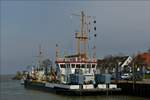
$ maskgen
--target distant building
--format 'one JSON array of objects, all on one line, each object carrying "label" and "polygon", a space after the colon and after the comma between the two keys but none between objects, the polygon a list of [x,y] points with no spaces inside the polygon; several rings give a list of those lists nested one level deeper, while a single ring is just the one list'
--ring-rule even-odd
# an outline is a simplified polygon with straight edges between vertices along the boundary
[{"label": "distant building", "polygon": [[119,65],[121,68],[121,70],[123,70],[125,66],[129,66],[129,65],[132,61],[132,57],[128,56],[126,56],[121,58],[120,59],[120,60],[123,59],[120,63]]},{"label": "distant building", "polygon": [[119,72],[120,72],[124,70],[125,66],[129,66],[132,60],[132,57],[128,56],[119,57],[121,56],[117,57],[119,56],[114,57],[112,56],[107,58],[100,60],[102,59],[98,59],[98,63],[97,61],[98,65],[97,68],[103,70],[104,69],[108,69],[113,72],[114,72],[114,69],[115,71],[117,67]]},{"label": "distant building", "polygon": [[143,52],[145,53],[141,53],[136,56],[140,59],[142,59],[143,62],[145,67],[150,67],[150,52]]}]

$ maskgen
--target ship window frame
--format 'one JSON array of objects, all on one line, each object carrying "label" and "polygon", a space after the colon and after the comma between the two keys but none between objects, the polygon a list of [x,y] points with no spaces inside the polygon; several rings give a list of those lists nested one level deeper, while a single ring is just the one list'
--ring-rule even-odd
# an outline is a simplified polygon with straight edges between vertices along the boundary
[{"label": "ship window frame", "polygon": [[70,68],[70,64],[65,65],[68,67],[66,68]]}]

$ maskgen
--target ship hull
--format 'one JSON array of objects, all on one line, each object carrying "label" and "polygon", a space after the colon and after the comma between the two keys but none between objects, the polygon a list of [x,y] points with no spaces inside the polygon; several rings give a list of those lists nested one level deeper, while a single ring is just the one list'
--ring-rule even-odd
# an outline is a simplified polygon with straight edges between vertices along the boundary
[{"label": "ship hull", "polygon": [[[121,90],[120,88],[112,89],[96,89],[98,88],[90,89],[67,89],[64,87],[54,86],[56,87],[50,87],[46,86],[46,83],[39,83],[41,82],[37,83],[39,82],[34,83],[36,82],[31,82],[25,81],[24,83],[24,87],[28,89],[33,89],[37,90],[44,91],[52,93],[66,95],[70,96],[74,95],[74,96],[89,95],[111,95],[118,94]],[[62,84],[58,84],[54,83],[56,85],[60,85]]]}]

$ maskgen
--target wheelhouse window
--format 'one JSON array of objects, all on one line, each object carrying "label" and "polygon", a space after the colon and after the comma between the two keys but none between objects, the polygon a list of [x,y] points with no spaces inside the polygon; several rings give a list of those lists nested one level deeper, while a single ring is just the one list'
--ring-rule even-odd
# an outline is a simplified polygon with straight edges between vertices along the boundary
[{"label": "wheelhouse window", "polygon": [[74,68],[75,68],[75,64],[71,64],[71,67]]},{"label": "wheelhouse window", "polygon": [[82,63],[81,68],[85,68],[85,65],[83,64]]},{"label": "wheelhouse window", "polygon": [[91,65],[89,64],[87,64],[87,68],[91,68]]},{"label": "wheelhouse window", "polygon": [[92,68],[95,68],[95,64],[92,64]]},{"label": "wheelhouse window", "polygon": [[77,63],[76,68],[80,68],[80,64],[78,64]]},{"label": "wheelhouse window", "polygon": [[64,64],[60,64],[61,69],[62,68],[66,68],[66,66]]}]

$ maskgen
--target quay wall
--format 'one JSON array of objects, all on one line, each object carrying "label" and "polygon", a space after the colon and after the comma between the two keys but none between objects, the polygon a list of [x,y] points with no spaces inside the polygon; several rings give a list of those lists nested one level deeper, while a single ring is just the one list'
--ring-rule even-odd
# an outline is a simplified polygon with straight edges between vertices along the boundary
[{"label": "quay wall", "polygon": [[145,97],[149,97],[150,99],[150,84],[138,83],[117,83],[118,88],[121,88],[123,90],[119,93],[121,94],[126,95],[138,96]]}]

